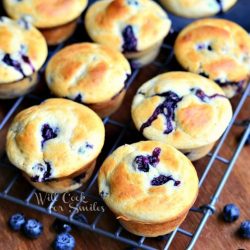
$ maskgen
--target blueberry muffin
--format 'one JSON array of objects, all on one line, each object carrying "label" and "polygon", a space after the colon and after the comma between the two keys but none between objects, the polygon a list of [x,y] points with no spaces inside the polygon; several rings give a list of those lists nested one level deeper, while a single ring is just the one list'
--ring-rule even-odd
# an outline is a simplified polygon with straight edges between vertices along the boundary
[{"label": "blueberry muffin", "polygon": [[46,60],[47,54],[47,46],[44,38],[38,30],[27,23],[23,20],[15,21],[5,17],[0,17],[0,98],[5,99],[14,98],[27,93],[31,91],[33,87],[38,81],[38,71]]},{"label": "blueberry muffin", "polygon": [[156,3],[150,0],[103,0],[99,1],[96,1],[87,11],[85,18],[85,25],[88,33],[94,42],[104,44],[124,53],[127,58],[132,60],[135,67],[142,66],[149,63],[154,60],[158,53],[163,40],[170,30],[171,22],[163,9]]},{"label": "blueberry muffin", "polygon": [[87,5],[87,0],[27,0],[23,1],[3,0],[3,4],[6,11],[11,18],[18,19],[23,18],[30,22],[35,26],[41,30],[47,41],[48,45],[55,45],[65,40],[72,35],[76,27],[78,18],[86,7]]},{"label": "blueberry muffin", "polygon": [[191,160],[196,160],[206,155],[228,126],[232,116],[232,109],[229,101],[220,87],[212,81],[204,77],[192,73],[184,72],[171,72],[159,75],[142,85],[138,90],[134,98],[132,105],[132,118],[137,129],[148,139],[161,141],[170,144],[183,152]]},{"label": "blueberry muffin", "polygon": [[82,105],[66,99],[54,98],[56,99],[48,99],[39,105],[31,107],[20,112],[14,119],[8,131],[6,149],[8,157],[12,164],[21,170],[31,183],[41,191],[50,192],[65,192],[70,191],[79,187],[88,180],[94,168],[95,162],[103,146],[104,140],[104,126],[100,118],[90,109]]},{"label": "blueberry muffin", "polygon": [[160,0],[163,5],[164,6],[165,6],[168,11],[170,11],[176,15],[188,18],[197,18],[211,16],[216,14],[225,12],[231,8],[237,1],[238,0]]},{"label": "blueberry muffin", "polygon": [[95,111],[102,117],[109,115],[115,111],[120,106],[126,91],[126,81],[131,72],[130,66],[126,58],[121,53],[106,46],[92,43],[81,43],[77,44],[71,45],[58,52],[50,61],[46,70],[46,81],[52,93],[59,97],[65,97],[78,102],[86,104]]},{"label": "blueberry muffin", "polygon": [[172,231],[182,223],[191,207],[195,201],[198,193],[198,179],[196,171],[189,159],[175,148],[162,142],[152,141],[143,141],[134,144],[121,146],[112,153],[104,162],[100,169],[98,177],[99,193],[107,205],[117,218],[122,225],[130,232],[137,235],[149,237],[155,237],[160,235],[164,235]]},{"label": "blueberry muffin", "polygon": [[192,23],[182,30],[176,40],[174,47],[175,54],[177,59],[184,69],[201,75],[209,78],[213,80],[222,87],[227,97],[231,98],[241,91],[246,85],[250,77],[250,38],[247,32],[237,24],[227,20],[221,19],[203,19]]}]

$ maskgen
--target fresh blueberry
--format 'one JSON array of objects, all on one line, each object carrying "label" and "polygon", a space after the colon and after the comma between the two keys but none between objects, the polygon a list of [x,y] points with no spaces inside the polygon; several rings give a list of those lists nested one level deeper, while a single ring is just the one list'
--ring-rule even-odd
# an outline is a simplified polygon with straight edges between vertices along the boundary
[{"label": "fresh blueberry", "polygon": [[179,186],[181,182],[177,180],[174,179],[171,175],[167,176],[163,175],[159,175],[158,177],[153,178],[152,182],[151,180],[151,185],[154,186],[159,186],[164,184],[170,181],[173,181],[174,182],[174,186]]},{"label": "fresh blueberry", "polygon": [[41,223],[38,220],[34,219],[28,219],[25,223],[22,228],[24,233],[28,238],[35,239],[39,237],[43,231],[43,227]]},{"label": "fresh blueberry", "polygon": [[57,235],[55,241],[54,239],[53,246],[54,250],[73,250],[75,247],[75,240],[73,236],[68,233],[62,233]]},{"label": "fresh blueberry", "polygon": [[236,205],[232,204],[226,204],[228,205],[224,206],[223,211],[223,219],[227,222],[232,222],[236,221],[239,217],[240,215],[240,211],[238,207]]},{"label": "fresh blueberry", "polygon": [[59,219],[55,219],[55,220],[52,226],[57,233],[69,233],[72,229],[72,227],[70,225],[63,221]]},{"label": "fresh blueberry", "polygon": [[247,221],[242,222],[239,229],[239,233],[242,238],[250,239],[250,220],[245,220]]},{"label": "fresh blueberry", "polygon": [[25,223],[25,219],[24,215],[20,213],[17,213],[13,215],[9,218],[9,225],[11,229],[15,231],[19,231],[24,223]]},{"label": "fresh blueberry", "polygon": [[166,98],[165,99],[155,110],[151,116],[149,117],[147,121],[143,123],[140,129],[141,134],[142,133],[144,129],[150,126],[153,122],[153,121],[157,119],[160,114],[164,116],[166,120],[166,125],[165,123],[166,128],[163,133],[165,134],[169,134],[170,133],[174,130],[175,110],[177,107],[178,102],[182,101],[182,97],[180,97],[175,93],[171,91],[166,92],[154,95],[154,96],[158,96]]}]

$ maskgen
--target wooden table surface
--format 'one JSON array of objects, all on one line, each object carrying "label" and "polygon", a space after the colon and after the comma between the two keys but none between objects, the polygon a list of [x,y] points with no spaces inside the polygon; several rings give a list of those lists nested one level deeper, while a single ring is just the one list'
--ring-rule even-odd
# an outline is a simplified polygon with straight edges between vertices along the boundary
[{"label": "wooden table surface", "polygon": [[[250,219],[250,212],[249,208],[250,202],[250,146],[245,146],[240,155],[237,161],[233,171],[225,186],[220,198],[216,206],[216,212],[209,220],[196,244],[195,249],[203,250],[204,249],[212,250],[223,249],[229,250],[244,249],[250,249],[250,241],[240,239],[236,232],[242,220]],[[0,250],[21,250],[36,249],[41,250],[51,249],[50,245],[56,235],[51,228],[53,217],[20,206],[0,199],[0,226],[1,230],[0,239]],[[19,233],[14,233],[8,228],[7,223],[9,216],[17,212],[22,212],[28,217],[33,217],[41,220],[44,226],[44,232],[40,238],[36,240],[28,240]],[[97,249],[104,250],[116,250],[125,249],[126,245],[93,233],[84,230],[74,229],[72,233],[76,239],[77,245],[76,249],[84,249],[93,250]],[[131,100],[136,90],[145,80],[150,78],[156,74],[158,69],[151,65],[140,71],[133,85],[129,88],[123,105],[117,113],[112,116],[112,119],[126,123],[130,121],[130,111]],[[226,166],[217,161],[213,166],[205,182],[200,191],[196,206],[207,204],[219,181],[222,175],[225,170]],[[241,211],[241,215],[238,221],[231,224],[226,223],[221,220],[219,215],[223,207],[226,203],[234,203],[238,205]],[[241,134],[244,128],[234,126],[227,139],[220,153],[220,155],[230,159],[237,144],[236,138]],[[194,232],[198,222],[201,217],[198,213],[190,213],[181,228]],[[181,250],[185,248],[189,238],[178,233],[170,249]],[[107,125],[106,143],[111,144],[113,139],[117,137],[120,131]],[[250,115],[250,98],[248,98],[240,114],[239,119],[249,119]],[[194,164],[200,176],[210,157],[206,157]],[[8,125],[8,123],[0,133],[1,142],[0,147],[0,152],[4,152],[5,136]],[[135,130],[127,135],[125,141],[127,142],[139,140],[138,134]],[[6,112],[6,106],[11,102],[0,101],[0,118],[2,118]],[[157,249],[162,249],[165,241],[149,240]],[[1,172],[0,179],[0,191],[1,189],[1,182],[5,181],[9,178],[0,167]],[[25,190],[31,188],[25,181],[18,190],[22,193]],[[115,223],[113,218],[109,217],[105,224],[111,225]],[[239,98],[234,98],[233,103],[236,104]],[[46,88],[43,81],[40,85]],[[27,105],[32,105],[28,101]]]}]

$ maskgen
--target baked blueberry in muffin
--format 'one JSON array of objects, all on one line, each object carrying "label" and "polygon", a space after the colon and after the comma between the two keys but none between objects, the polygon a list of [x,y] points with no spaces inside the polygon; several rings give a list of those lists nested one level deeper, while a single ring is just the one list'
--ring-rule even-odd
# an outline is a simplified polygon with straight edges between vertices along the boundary
[{"label": "baked blueberry in muffin", "polygon": [[165,8],[169,11],[174,13],[174,14],[188,18],[197,18],[211,16],[216,14],[225,12],[231,8],[237,1],[238,0],[161,0],[161,2]]},{"label": "baked blueberry in muffin", "polygon": [[68,46],[52,57],[46,69],[46,78],[48,86],[52,92],[54,94],[59,97],[65,97],[80,103],[84,103],[99,114],[102,117],[109,115],[118,109],[123,99],[126,92],[126,81],[131,72],[129,63],[125,57],[118,51],[114,50],[108,46],[91,43],[80,43]]},{"label": "baked blueberry in muffin", "polygon": [[20,169],[31,184],[40,190],[46,192],[64,192],[76,189],[83,185],[90,177],[94,169],[96,159],[102,148],[104,141],[104,127],[100,118],[91,110],[83,105],[64,99],[49,99],[39,105],[31,107],[20,112],[14,119],[9,129],[7,136],[7,144],[6,149],[9,160],[18,168]]},{"label": "baked blueberry in muffin", "polygon": [[107,205],[122,225],[130,232],[137,235],[149,237],[154,237],[167,234],[180,225],[185,218],[190,208],[194,203],[198,193],[198,178],[195,169],[189,159],[175,148],[165,143],[154,141],[142,141],[129,145],[124,145],[115,150],[104,162],[99,172],[98,179],[99,193]]},{"label": "baked blueberry in muffin", "polygon": [[3,3],[5,9],[9,16],[14,19],[18,19],[22,18],[27,21],[23,24],[28,26],[28,23],[31,23],[38,28],[42,32],[46,39],[49,45],[55,45],[67,39],[74,31],[76,27],[77,21],[79,17],[87,5],[87,0],[17,0],[4,0]]},{"label": "baked blueberry in muffin", "polygon": [[213,146],[216,141],[226,129],[232,117],[232,109],[229,101],[220,87],[215,83],[208,79],[192,73],[184,72],[172,72],[159,75],[145,83],[139,88],[134,98],[132,105],[132,118],[137,129],[148,139],[161,141],[169,144],[184,152],[190,160],[196,160],[207,154]]},{"label": "baked blueberry in muffin", "polygon": [[125,54],[127,58],[132,60],[133,64],[142,66],[149,63],[154,60],[158,53],[163,40],[170,30],[171,22],[163,9],[158,4],[150,0],[103,0],[101,1],[96,1],[87,11],[85,19],[85,25],[88,33],[92,40],[97,43],[104,44]]},{"label": "baked blueberry in muffin", "polygon": [[38,78],[37,73],[45,61],[47,56],[47,47],[45,39],[38,30],[30,25],[26,24],[24,20],[15,21],[5,17],[1,17],[0,22],[0,99],[6,99],[13,98],[28,93],[37,82]]},{"label": "baked blueberry in muffin", "polygon": [[227,20],[221,19],[203,19],[192,23],[182,30],[176,40],[174,47],[174,51],[177,59],[183,68],[191,72],[196,73],[211,79],[221,86],[227,97],[231,98],[242,91],[248,82],[250,75],[250,38],[248,33],[241,27],[237,24]]}]

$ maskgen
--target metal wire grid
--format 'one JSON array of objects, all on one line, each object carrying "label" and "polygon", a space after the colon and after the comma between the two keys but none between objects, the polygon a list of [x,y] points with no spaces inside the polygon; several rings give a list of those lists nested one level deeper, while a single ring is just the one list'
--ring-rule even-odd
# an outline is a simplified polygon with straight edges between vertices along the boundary
[{"label": "metal wire grid", "polygon": [[[230,160],[220,156],[219,152],[234,124],[238,115],[250,92],[250,83],[248,86],[242,95],[240,100],[236,107],[232,120],[227,129],[219,141],[212,154],[209,154],[210,159],[201,177],[200,178],[199,187],[202,187],[203,183],[212,167],[215,165],[216,161],[220,161],[227,166],[222,177],[218,182],[216,190],[211,198],[210,203],[198,208],[193,208],[189,211],[203,214],[197,227],[195,232],[190,232],[181,228],[177,228],[176,230],[169,234],[165,244],[164,250],[168,249],[173,241],[177,232],[190,238],[187,249],[192,249],[196,242],[210,215],[212,215],[215,210],[215,205],[240,153],[250,132],[250,123],[244,124],[246,129],[242,138],[234,152],[234,153]],[[129,235],[124,237],[121,233],[125,230],[120,226],[118,226],[115,232],[113,232],[103,229],[98,226],[103,216],[102,211],[97,215],[92,223],[84,222],[86,223],[80,222],[74,219],[75,214],[83,201],[79,202],[69,216],[63,215],[62,213],[56,212],[52,209],[59,199],[62,194],[57,194],[50,203],[46,207],[32,203],[31,201],[37,191],[34,187],[24,200],[14,196],[10,193],[14,185],[18,180],[20,176],[20,172],[16,170],[15,174],[9,183],[0,192],[0,198],[34,209],[43,213],[48,214],[78,226],[79,227],[125,243],[142,249],[153,250],[155,248],[145,243],[146,237],[141,237],[137,240],[133,240]],[[0,123],[0,131],[4,128],[6,124],[12,117],[15,112],[21,105],[24,100],[34,99],[39,102],[43,100],[38,96],[29,93],[28,95],[20,97],[16,100]],[[120,134],[116,139],[109,151],[108,155],[120,144],[126,133],[130,129],[128,125],[119,122],[108,117],[106,117],[103,121],[105,125],[109,124],[115,126],[120,129]],[[169,50],[169,54],[164,62],[155,62],[153,63],[160,71],[170,64],[173,57],[173,48],[165,42],[161,48]],[[91,188],[96,184],[97,172],[92,178],[86,189],[81,191],[73,191],[77,194],[84,193],[84,196],[95,200],[101,202],[101,199],[97,196],[91,194]],[[140,70],[135,69],[128,81],[128,87],[132,84]],[[62,43],[49,51],[49,58],[64,46],[66,44]],[[4,160],[5,154],[0,160],[0,168],[9,168],[14,167],[5,161]],[[41,74],[44,72],[45,66],[41,70]]]}]

